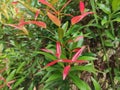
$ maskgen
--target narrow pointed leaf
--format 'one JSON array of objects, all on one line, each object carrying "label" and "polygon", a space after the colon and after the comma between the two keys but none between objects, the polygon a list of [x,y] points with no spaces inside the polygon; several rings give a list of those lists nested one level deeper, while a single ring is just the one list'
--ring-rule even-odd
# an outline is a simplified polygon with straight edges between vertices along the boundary
[{"label": "narrow pointed leaf", "polygon": [[38,9],[35,14],[35,20],[36,20],[40,12]]},{"label": "narrow pointed leaf", "polygon": [[83,36],[79,36],[73,41],[75,42],[80,41],[78,40],[83,39]]},{"label": "narrow pointed leaf", "polygon": [[55,53],[51,50],[43,48],[42,50],[41,48],[42,51],[47,52],[53,54]]},{"label": "narrow pointed leaf", "polygon": [[47,12],[47,14],[49,18],[52,22],[58,26],[61,26],[61,21],[55,16],[49,12]]},{"label": "narrow pointed leaf", "polygon": [[64,35],[64,30],[62,28],[58,28],[58,36],[60,41],[61,41]]},{"label": "narrow pointed leaf", "polygon": [[85,7],[84,2],[80,1],[79,6],[81,14],[85,13],[84,12]]},{"label": "narrow pointed leaf", "polygon": [[81,54],[85,48],[85,46],[84,46],[80,49],[79,50],[72,58],[72,61],[76,61],[77,59]]},{"label": "narrow pointed leaf", "polygon": [[45,67],[48,67],[53,65],[57,63],[58,61],[59,60],[55,60],[51,62],[46,65]]},{"label": "narrow pointed leaf", "polygon": [[91,90],[91,89],[87,83],[82,80],[76,75],[75,76],[72,72],[72,75],[70,72],[70,75],[69,75],[73,82],[79,89],[80,90]]},{"label": "narrow pointed leaf", "polygon": [[71,24],[73,25],[77,23],[83,19],[85,17],[90,14],[93,14],[93,12],[87,12],[83,14],[78,16],[74,16],[71,20]]},{"label": "narrow pointed leaf", "polygon": [[92,83],[93,81],[94,89],[95,90],[102,90],[100,84],[97,82],[99,81],[97,81],[92,77],[91,76]]},{"label": "narrow pointed leaf", "polygon": [[13,1],[12,4],[14,5],[18,4],[18,1]]},{"label": "narrow pointed leaf", "polygon": [[39,0],[39,2],[47,6],[56,12],[55,8],[48,2],[45,0]]},{"label": "narrow pointed leaf", "polygon": [[46,28],[46,24],[44,22],[38,21],[31,21],[29,22],[43,28]]},{"label": "narrow pointed leaf", "polygon": [[63,79],[64,81],[67,76],[70,70],[70,65],[69,65],[65,67],[64,66],[63,75]]},{"label": "narrow pointed leaf", "polygon": [[56,56],[59,60],[60,59],[61,53],[61,47],[60,42],[56,42]]}]

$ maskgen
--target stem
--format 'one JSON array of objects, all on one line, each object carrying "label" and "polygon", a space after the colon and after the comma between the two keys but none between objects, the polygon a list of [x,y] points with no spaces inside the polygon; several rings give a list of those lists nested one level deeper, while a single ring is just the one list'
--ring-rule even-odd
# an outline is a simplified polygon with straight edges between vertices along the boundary
[{"label": "stem", "polygon": [[[104,41],[101,34],[100,35],[100,39],[101,41],[104,54],[107,61],[107,63],[108,69],[110,67],[109,63],[109,59],[107,53],[105,46]],[[114,90],[114,82],[112,78],[112,75],[111,70],[109,73],[111,82],[113,88]]]},{"label": "stem", "polygon": [[113,23],[111,19],[111,15],[109,15],[109,20],[112,32],[113,36],[115,36],[114,30]]}]

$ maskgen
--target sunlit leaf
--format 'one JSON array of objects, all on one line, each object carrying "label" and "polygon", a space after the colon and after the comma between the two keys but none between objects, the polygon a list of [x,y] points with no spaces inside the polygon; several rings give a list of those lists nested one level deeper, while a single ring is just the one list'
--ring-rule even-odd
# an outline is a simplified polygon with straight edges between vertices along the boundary
[{"label": "sunlit leaf", "polygon": [[83,14],[85,9],[85,7],[84,2],[80,1],[79,6],[81,14]]},{"label": "sunlit leaf", "polygon": [[47,6],[56,12],[55,8],[48,2],[45,0],[39,0],[39,2]]},{"label": "sunlit leaf", "polygon": [[61,47],[60,42],[56,42],[56,56],[59,60],[60,59],[61,53]]},{"label": "sunlit leaf", "polygon": [[55,16],[49,12],[47,12],[47,14],[49,18],[52,22],[58,26],[61,26],[61,21]]},{"label": "sunlit leaf", "polygon": [[64,81],[67,76],[70,70],[71,66],[69,65],[65,67],[64,66],[63,75],[63,79]]},{"label": "sunlit leaf", "polygon": [[51,50],[43,48],[42,50],[41,48],[42,51],[50,53],[54,55],[54,52]]},{"label": "sunlit leaf", "polygon": [[92,77],[91,78],[93,82],[94,88],[94,90],[102,90],[99,83]]},{"label": "sunlit leaf", "polygon": [[85,48],[85,46],[81,47],[77,53],[72,57],[72,61],[76,61],[77,59],[82,53]]},{"label": "sunlit leaf", "polygon": [[93,12],[87,12],[83,14],[78,16],[74,16],[71,20],[71,24],[73,25],[77,23],[83,19],[85,17],[90,14],[93,14]]}]

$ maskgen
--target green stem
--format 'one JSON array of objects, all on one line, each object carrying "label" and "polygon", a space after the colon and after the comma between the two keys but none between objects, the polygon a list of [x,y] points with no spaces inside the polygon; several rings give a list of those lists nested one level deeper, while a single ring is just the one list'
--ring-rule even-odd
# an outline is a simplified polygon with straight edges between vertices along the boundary
[{"label": "green stem", "polygon": [[109,15],[109,20],[112,32],[113,36],[115,36],[114,30],[113,23],[111,19],[111,15]]},{"label": "green stem", "polygon": [[[107,65],[109,69],[110,68],[109,61],[109,60],[105,46],[104,41],[102,35],[102,33],[100,33],[100,39],[101,41],[104,54],[107,61]],[[113,80],[111,70],[109,73],[111,82],[113,88],[114,90],[114,81]]]}]

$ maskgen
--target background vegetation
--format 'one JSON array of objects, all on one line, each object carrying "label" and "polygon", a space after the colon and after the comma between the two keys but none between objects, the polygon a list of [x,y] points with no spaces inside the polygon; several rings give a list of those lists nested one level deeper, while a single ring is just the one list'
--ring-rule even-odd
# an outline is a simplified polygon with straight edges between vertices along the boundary
[{"label": "background vegetation", "polygon": [[[120,0],[73,0],[47,0],[49,1],[41,0],[19,0],[15,1],[11,0],[1,0],[0,5],[0,89],[3,90],[65,90],[120,90],[120,28]],[[85,10],[81,11],[81,7],[83,10],[83,1],[85,5]],[[76,19],[72,20],[77,16],[81,16]]]}]

